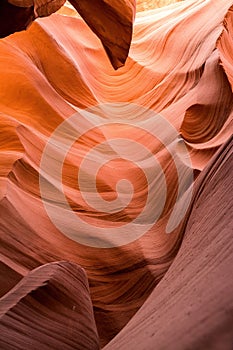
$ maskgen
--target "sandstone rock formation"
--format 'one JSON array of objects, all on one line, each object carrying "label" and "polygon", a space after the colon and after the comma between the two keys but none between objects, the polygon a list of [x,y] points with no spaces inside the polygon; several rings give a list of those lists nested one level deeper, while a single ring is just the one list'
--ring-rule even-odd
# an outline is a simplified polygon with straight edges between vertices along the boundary
[{"label": "sandstone rock formation", "polygon": [[[232,1],[188,0],[157,9],[138,13],[135,20],[131,47],[124,67],[114,70],[122,64],[128,53],[133,14],[132,2],[124,1],[127,11],[112,1],[114,18],[123,25],[115,39],[111,31],[105,31],[96,18],[92,26],[89,15],[94,11],[87,5],[82,9],[80,0],[77,9],[86,21],[64,8],[57,14],[38,19],[25,31],[0,39],[0,255],[1,328],[7,323],[7,335],[15,348],[23,340],[16,314],[26,307],[41,320],[43,307],[50,295],[54,297],[54,311],[59,324],[64,322],[60,341],[55,331],[56,349],[76,349],[80,341],[80,349],[93,349],[92,344],[98,348],[97,337],[86,290],[86,282],[79,266],[87,272],[92,304],[101,347],[108,349],[186,349],[190,348],[231,349],[232,329],[232,201],[231,197],[233,76],[232,59]],[[88,323],[90,327],[83,335],[90,334],[91,345],[80,338],[78,316],[73,321],[68,292],[69,288],[85,291]],[[152,224],[150,215],[133,227],[128,234],[139,234],[138,238],[122,245],[116,245],[111,234],[103,236],[102,231],[117,229],[122,237],[124,227],[140,215],[148,202],[151,215],[158,211],[158,217],[145,234],[139,235],[143,225]],[[102,197],[109,205],[117,199],[118,182],[122,177],[132,184],[133,197],[126,207],[118,211],[98,211],[95,207],[96,198]],[[36,13],[29,0],[24,10],[16,9],[19,20],[11,22],[16,26],[13,31],[21,30],[17,25],[23,15],[25,28]],[[113,144],[109,147],[103,142],[109,139],[123,139],[145,146],[148,151],[141,154],[139,149]],[[83,191],[77,180],[84,158],[91,149],[95,149],[89,166],[83,172],[86,180]],[[43,155],[55,131],[47,169],[41,167]],[[68,343],[66,332],[70,318],[77,332],[73,343]],[[69,204],[81,226],[73,227],[61,193]],[[82,243],[88,235],[97,235],[104,246],[86,245]],[[138,163],[129,162],[119,156],[127,147]],[[35,290],[41,306],[36,310],[30,280],[35,284]],[[65,290],[67,305],[60,312],[56,302],[63,300],[62,290]],[[62,175],[57,172],[59,160],[64,160]],[[111,64],[101,44],[94,32],[100,37],[111,60]],[[89,123],[85,124],[82,112],[88,110]],[[46,310],[44,328],[49,321],[51,313]],[[72,296],[77,304],[82,302],[72,289]],[[65,229],[60,231],[54,223],[54,218]],[[128,37],[122,35],[126,21],[128,30]],[[96,127],[103,121],[110,123],[102,128]],[[153,186],[147,187],[146,173]],[[82,137],[73,142],[75,132]],[[185,180],[190,173],[194,182]],[[54,283],[59,285],[58,292],[54,292]],[[101,143],[105,144],[101,149],[94,148]],[[11,349],[5,342],[1,348]],[[71,120],[72,115],[77,115],[79,119]],[[187,203],[191,205],[189,210],[184,210]],[[119,125],[110,126],[117,119]],[[14,303],[9,311],[8,302]],[[57,261],[72,261],[72,263],[61,263]],[[44,291],[44,281],[49,290]],[[115,45],[120,39],[124,44]],[[41,183],[46,191],[41,192]],[[96,190],[92,185],[96,179]],[[106,24],[106,19],[98,16]],[[116,160],[110,159],[114,153]],[[95,177],[94,166],[98,171]]]},{"label": "sandstone rock formation", "polygon": [[[135,12],[135,0],[129,0],[108,1],[100,0],[94,1],[82,0],[71,0],[70,2],[83,18],[96,35],[100,38],[114,68],[116,69],[123,66],[127,57],[132,37],[132,28]],[[48,16],[60,9],[66,0],[3,0],[0,5],[0,37],[4,37],[15,32],[26,29],[32,22],[35,18]]]},{"label": "sandstone rock formation", "polygon": [[32,271],[14,288],[0,300],[0,345],[1,349],[52,349],[99,349],[99,341],[97,333],[89,291],[87,279],[84,270],[74,263],[65,262],[47,264]]},{"label": "sandstone rock formation", "polygon": [[178,253],[171,267],[139,311],[111,343],[104,348],[105,350],[116,349],[193,349],[231,349],[233,337],[233,300],[232,296],[233,286],[233,274],[230,267],[233,263],[233,238],[232,234],[233,222],[233,213],[231,195],[233,188],[232,177],[233,155],[233,138],[231,138],[219,151],[201,174],[197,181],[189,214],[185,226],[184,240]]}]

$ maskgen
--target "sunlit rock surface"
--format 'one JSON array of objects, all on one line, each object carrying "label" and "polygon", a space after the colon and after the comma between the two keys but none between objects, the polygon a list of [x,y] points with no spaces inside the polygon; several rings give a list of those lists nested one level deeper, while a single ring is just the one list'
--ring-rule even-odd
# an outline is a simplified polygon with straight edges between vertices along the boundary
[{"label": "sunlit rock surface", "polygon": [[[49,337],[47,348],[68,349],[98,349],[97,336],[90,309],[85,277],[80,267],[84,269],[88,278],[91,299],[101,348],[116,336],[105,349],[194,349],[231,349],[233,336],[232,323],[233,289],[232,262],[232,140],[232,96],[233,70],[232,65],[233,35],[231,1],[186,0],[161,8],[137,13],[130,51],[124,67],[114,71],[122,62],[117,53],[107,55],[91,24],[87,21],[91,28],[70,7],[60,9],[59,13],[37,20],[26,30],[0,40],[0,231],[1,325],[9,334],[9,342],[1,340],[3,349],[12,349],[10,342],[14,340],[14,349],[20,349],[25,332],[21,334],[18,312],[23,313],[24,308],[38,320],[38,327],[27,328],[29,338],[37,339],[37,332],[46,333],[46,324]],[[138,238],[122,245],[114,246],[113,236],[104,236],[102,247],[81,244],[80,240],[91,232],[101,238],[101,232],[116,228],[123,237],[124,225],[131,223],[143,211],[150,191],[153,195],[149,206],[151,215],[157,210],[159,214],[157,220],[145,234],[140,235],[143,225],[151,225],[151,216],[147,216],[127,234],[139,233]],[[121,158],[124,147],[101,148],[94,153],[89,167],[85,168],[85,191],[78,184],[77,175],[87,152],[109,138],[127,138],[150,149],[136,165]],[[98,211],[94,206],[97,196],[90,184],[96,179],[96,192],[110,204],[117,199],[117,182],[122,178],[129,180],[134,193],[131,202],[119,211],[109,212]],[[41,172],[41,161],[49,139],[54,131],[78,111],[80,120],[76,119],[72,127],[58,132],[48,164],[48,170]],[[72,143],[64,157],[64,150],[72,136],[71,130],[81,134],[85,128],[82,116],[83,109],[88,109],[91,123],[96,127],[103,120],[110,123],[100,130],[92,128],[77,141]],[[73,298],[83,306],[81,297],[85,294],[87,327],[85,332],[79,330],[78,317],[85,315],[83,311],[73,319]],[[63,191],[71,209],[86,225],[86,231],[77,226],[77,233],[71,224],[67,210],[59,196]],[[57,160],[64,159],[61,188],[58,183]],[[64,226],[65,236],[48,216],[48,207],[52,216]],[[118,126],[110,127],[115,109],[119,107]],[[69,344],[69,321],[75,327],[75,336]],[[129,12],[118,11],[119,19],[133,13],[133,7],[129,6]],[[168,122],[164,128],[157,122],[157,113]],[[153,163],[153,154],[163,170],[164,178]],[[132,157],[140,156],[137,148],[129,148]],[[193,175],[194,183],[183,181],[188,173]],[[67,305],[58,306],[63,299],[62,290],[65,290]],[[63,270],[63,263],[54,263],[63,260],[73,262]],[[166,185],[166,199],[162,202],[162,185]],[[35,284],[35,297],[28,282],[32,279]],[[152,186],[148,187],[144,173],[149,174]],[[189,209],[182,211],[187,201],[187,193],[190,197]],[[47,190],[41,194],[41,182],[47,185]],[[179,193],[179,181],[184,182],[183,192]],[[49,310],[48,297],[55,299]],[[84,342],[89,333],[93,343]],[[177,201],[181,205],[172,217]],[[58,283],[61,289],[54,291],[54,284]],[[162,147],[161,137],[165,141],[167,147]],[[108,160],[114,152],[116,160]],[[86,202],[85,198],[92,200],[92,206]],[[44,292],[44,280],[49,291]],[[28,273],[46,263],[41,269]],[[181,220],[174,224],[181,212]],[[40,307],[35,307],[38,296]],[[99,169],[95,177],[94,167]],[[68,297],[69,284],[72,292]],[[55,328],[54,337],[50,327]],[[9,311],[9,302],[14,304]],[[174,129],[178,136],[174,139]],[[20,294],[22,301],[16,300]]]}]

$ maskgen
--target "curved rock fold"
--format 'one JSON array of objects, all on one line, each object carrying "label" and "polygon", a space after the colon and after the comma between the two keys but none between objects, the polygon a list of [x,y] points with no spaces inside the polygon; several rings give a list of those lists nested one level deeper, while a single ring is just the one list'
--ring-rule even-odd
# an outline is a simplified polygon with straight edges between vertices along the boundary
[{"label": "curved rock fold", "polygon": [[[58,13],[51,14],[62,5],[64,1],[1,0],[0,11],[0,58],[0,295],[0,348],[6,350],[31,348],[39,348],[43,341],[43,349],[120,349],[175,349],[201,349],[231,349],[233,296],[232,273],[232,162],[233,72],[232,51],[233,20],[232,1],[198,0],[179,1],[168,6],[136,13],[133,34],[132,29],[135,13],[135,2],[130,0],[70,1],[83,19],[70,7],[61,7]],[[160,215],[147,232],[129,243],[109,248],[84,245],[77,239],[77,230],[80,236],[95,234],[104,240],[101,229],[123,228],[140,214],[147,203],[148,189],[145,173],[151,181],[153,194],[158,194],[159,201],[150,201],[151,213],[156,208]],[[125,203],[125,183],[119,183],[121,175],[130,183],[134,193],[126,208],[116,211],[97,211],[94,205],[98,196],[110,205],[117,198],[119,186]],[[54,142],[48,170],[41,172],[41,159],[55,129],[59,131]],[[76,217],[89,226],[76,229],[67,220],[68,212],[57,193],[62,193]],[[95,147],[89,167],[84,168],[85,178],[83,191],[77,180],[84,156]],[[64,155],[68,141],[72,140],[71,130],[82,135],[65,154],[60,186],[57,163]],[[137,148],[114,144],[108,145],[106,140],[124,138],[143,146],[142,157]],[[169,231],[170,217],[178,203],[181,219],[178,225]],[[71,232],[67,236],[50,220],[44,202],[58,221]],[[127,148],[138,163],[127,162],[119,156]],[[87,125],[97,125],[102,121],[110,124],[101,128],[93,128],[82,134]],[[120,106],[117,122],[112,126],[115,116],[109,106]],[[159,115],[167,121],[168,128],[155,123]],[[141,231],[143,224],[151,224],[151,216],[133,228]],[[188,211],[182,209],[190,192],[191,203]],[[166,186],[163,209],[159,212],[163,197],[162,184]],[[68,124],[74,114],[79,117],[78,122]],[[40,180],[45,184],[46,191],[42,197]],[[141,107],[133,114],[131,105]],[[87,124],[81,116],[88,111]],[[67,129],[58,129],[67,120]],[[184,180],[191,173],[193,182]],[[180,192],[179,179],[184,184]],[[98,169],[96,178],[93,168]]]}]

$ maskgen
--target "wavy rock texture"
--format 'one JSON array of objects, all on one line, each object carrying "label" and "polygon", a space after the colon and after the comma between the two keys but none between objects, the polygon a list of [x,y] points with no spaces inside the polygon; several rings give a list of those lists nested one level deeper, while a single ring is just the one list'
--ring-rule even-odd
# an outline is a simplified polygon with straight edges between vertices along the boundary
[{"label": "wavy rock texture", "polygon": [[115,349],[168,349],[232,349],[233,329],[233,273],[231,268],[233,261],[233,238],[232,234],[233,220],[233,211],[231,199],[231,194],[233,190],[232,176],[233,156],[233,136],[219,151],[200,176],[196,184],[192,205],[186,225],[184,239],[180,249],[171,267],[164,278],[155,289],[140,310],[111,343],[105,347],[106,350]]},{"label": "wavy rock texture", "polygon": [[87,279],[84,271],[78,265],[68,262],[60,262],[58,263],[51,263],[38,268],[29,273],[21,282],[0,300],[0,328],[1,336],[0,343],[1,349],[34,349],[38,348],[47,349],[56,349],[61,348],[61,343],[63,349],[99,349],[99,341],[97,333],[89,291]]},{"label": "wavy rock texture", "polygon": [[146,1],[142,0],[137,0],[136,5],[137,3],[137,10],[138,12],[147,10],[154,9],[160,7],[161,7],[174,3],[181,1],[184,1],[182,0],[150,0]]},{"label": "wavy rock texture", "polygon": [[[127,58],[132,37],[132,28],[135,12],[135,0],[129,0],[108,1],[100,0],[92,1],[84,0],[71,0],[70,2],[83,18],[96,35],[100,38],[111,62],[114,68],[116,69],[122,66]],[[48,16],[60,9],[66,0],[3,0],[0,5],[0,37],[4,37],[15,32],[26,29],[32,22],[35,18]]]},{"label": "wavy rock texture", "polygon": [[[0,222],[1,284],[5,283],[5,270],[9,271],[8,285],[0,291],[4,294],[19,281],[20,276],[25,276],[38,266],[60,260],[69,260],[83,267],[87,273],[96,322],[102,346],[111,340],[126,324],[152,293],[150,298],[131,322],[108,348],[123,349],[129,344],[138,349],[153,349],[157,341],[161,349],[174,349],[174,340],[180,349],[196,346],[193,339],[197,334],[197,349],[203,344],[212,344],[214,335],[219,342],[222,327],[226,331],[224,343],[228,346],[229,327],[231,317],[232,289],[230,274],[232,253],[226,240],[230,243],[230,227],[225,227],[230,217],[229,179],[231,163],[225,160],[232,154],[225,145],[215,160],[211,160],[213,156],[232,134],[232,12],[230,8],[232,1],[221,2],[202,0],[197,1],[187,0],[168,7],[140,13],[136,18],[132,43],[126,65],[117,71],[113,70],[98,39],[80,18],[56,15],[37,20],[26,32],[17,33],[0,41],[0,108],[1,112],[0,129],[1,133],[0,148],[1,152],[0,179]],[[200,206],[187,214],[170,235],[165,232],[178,196],[177,173],[169,153],[146,134],[139,134],[137,129],[106,128],[103,134],[94,131],[72,146],[67,155],[62,176],[66,195],[73,210],[95,228],[98,235],[98,227],[120,227],[138,216],[145,204],[147,193],[144,177],[132,166],[123,162],[113,163],[115,169],[121,168],[125,177],[134,185],[135,197],[127,209],[113,214],[98,213],[85,203],[77,185],[77,170],[86,151],[108,136],[118,137],[125,135],[148,146],[151,152],[156,155],[163,169],[167,188],[167,197],[157,223],[145,234],[135,241],[116,248],[97,248],[85,246],[63,235],[51,222],[42,203],[39,182],[40,162],[44,148],[52,132],[64,121],[78,110],[109,102],[134,103],[161,114],[182,136],[189,151],[192,163],[188,162],[187,156],[165,128],[160,132],[167,137],[168,146],[173,147],[184,177],[192,169],[195,179],[207,165],[213,167],[213,180],[207,167],[197,180],[197,190],[193,194],[193,206]],[[116,198],[116,184],[118,172],[112,173],[110,164],[98,173],[98,191],[109,202]],[[49,186],[44,199],[59,220],[67,217],[67,213],[52,190],[58,185],[56,171],[53,177],[43,172],[43,179]],[[131,115],[128,108],[121,110],[121,121],[144,122],[145,127],[154,129],[154,119],[149,115]],[[104,109],[92,110],[95,123],[101,120],[101,114],[111,119]],[[148,331],[140,341],[138,328],[148,321]],[[169,336],[165,339],[166,326],[160,324],[169,320],[169,315],[175,319],[169,327]],[[151,173],[151,158],[146,158],[142,167]],[[99,159],[108,160],[108,153],[103,151],[94,160],[98,163]],[[206,282],[207,294],[199,303],[199,291],[203,290]],[[91,166],[86,174],[89,183],[94,179]],[[201,333],[198,321],[205,322],[206,333]],[[62,147],[57,147],[56,157],[62,157]],[[180,198],[180,204],[185,203],[186,191]],[[185,232],[186,238],[175,261],[178,252]],[[202,306],[205,320],[201,320],[200,311]],[[220,278],[216,288],[211,289],[211,283],[216,283]],[[60,142],[70,136],[61,134]],[[185,337],[181,328],[187,324]],[[198,328],[195,334],[191,328],[191,324]],[[155,313],[157,308],[162,312],[156,318]],[[219,236],[224,226],[227,233]],[[155,176],[155,182],[159,184],[160,178]],[[174,299],[169,311],[166,307]],[[138,338],[132,330],[135,325]],[[222,249],[223,255],[219,256],[218,249]],[[221,212],[224,219],[218,219]],[[74,127],[79,130],[79,123]],[[180,315],[181,322],[176,318]]]},{"label": "wavy rock texture", "polygon": [[222,63],[222,65],[225,71],[229,81],[231,85],[231,89],[233,89],[233,76],[232,72],[233,60],[232,56],[230,54],[230,50],[232,49],[233,45],[232,32],[233,34],[233,16],[232,11],[233,13],[233,7],[231,7],[225,19],[224,25],[225,24],[224,28],[223,33],[222,33],[217,46],[219,50],[220,54],[220,58]]}]

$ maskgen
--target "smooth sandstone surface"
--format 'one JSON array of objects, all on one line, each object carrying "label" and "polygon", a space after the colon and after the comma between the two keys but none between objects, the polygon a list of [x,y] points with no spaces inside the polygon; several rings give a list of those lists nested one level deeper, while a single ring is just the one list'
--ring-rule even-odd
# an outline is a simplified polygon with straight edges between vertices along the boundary
[{"label": "smooth sandstone surface", "polygon": [[[136,17],[130,51],[124,67],[116,70],[127,56],[131,37],[129,31],[126,37],[117,32],[116,39],[112,31],[98,32],[98,21],[93,15],[93,8],[79,4],[76,8],[86,20],[87,24],[69,7],[60,9],[59,13],[37,20],[25,31],[17,33],[0,40],[0,276],[2,316],[16,350],[23,333],[15,315],[27,306],[32,314],[36,312],[41,323],[43,305],[50,296],[61,301],[63,287],[67,292],[72,284],[75,301],[80,304],[80,281],[72,271],[82,267],[87,274],[92,304],[101,347],[107,344],[106,349],[232,349],[232,227],[232,121],[233,87],[232,48],[233,25],[232,1],[186,0],[166,7],[138,13]],[[189,152],[190,162],[182,148],[173,148],[183,176],[192,170],[195,181],[190,210],[186,212],[181,223],[168,235],[166,229],[178,196],[177,172],[172,158],[160,142],[138,132],[137,128],[106,128],[104,136],[125,136],[146,145],[159,161],[164,171],[167,193],[164,208],[157,221],[148,232],[133,242],[110,249],[86,246],[62,234],[50,220],[42,202],[39,179],[40,163],[45,146],[54,130],[77,111],[103,104],[120,103],[135,103],[162,115],[182,137]],[[97,234],[101,227],[119,227],[130,222],[144,209],[148,193],[142,173],[133,166],[120,161],[113,163],[133,185],[135,193],[132,202],[125,210],[115,213],[100,214],[86,203],[77,184],[77,170],[81,165],[82,155],[103,139],[103,135],[92,130],[80,143],[75,143],[67,154],[62,176],[64,191],[74,212],[90,225],[96,227]],[[82,331],[83,335],[90,334],[94,342],[90,345],[80,336],[77,313],[74,323],[76,333],[73,343],[67,343],[67,329],[73,311],[65,304],[63,313],[54,300],[54,310],[46,310],[41,331],[45,333],[47,324],[62,331],[61,339],[56,331],[49,333],[50,348],[63,349],[94,349],[98,344],[88,301],[86,316],[82,320],[90,325]],[[116,198],[116,183],[119,179],[118,172],[113,172],[110,163],[98,172],[98,191],[109,203]],[[53,176],[42,174],[49,188],[43,200],[49,203],[52,213],[66,222],[67,213],[51,189],[57,186],[56,170]],[[124,23],[132,24],[134,13],[133,3],[124,1],[127,11],[113,1],[111,10],[116,21],[122,19],[122,32],[126,33]],[[17,16],[24,16],[24,24],[36,14],[29,0],[26,7],[17,9]],[[41,306],[35,310],[36,301],[32,298],[29,281],[33,276]],[[155,132],[167,139],[167,147],[172,148],[174,143],[169,128]],[[144,122],[144,126],[153,130],[154,119],[145,115],[133,116]],[[12,300],[22,294],[22,302],[15,301],[10,316],[4,300]],[[121,110],[121,122],[127,122],[133,118],[128,107]],[[154,172],[149,155],[141,165],[150,175]],[[98,122],[102,112],[106,120],[111,120],[111,114],[97,108],[94,123]],[[108,57],[95,33],[109,44]],[[94,161],[108,161],[108,153],[102,152]],[[87,183],[94,179],[91,166],[86,173]],[[53,288],[54,283],[51,273],[61,288],[56,295]],[[59,261],[73,261],[64,271]],[[155,175],[154,194],[161,178]],[[56,312],[56,323],[50,323],[52,312]],[[129,45],[114,45],[119,38]],[[57,147],[56,157],[62,157],[62,148]],[[44,295],[43,277],[49,287]],[[4,342],[3,349],[12,349]],[[41,281],[37,271],[43,271]],[[97,16],[104,24],[106,18]],[[62,140],[70,135],[60,135]],[[180,202],[186,198],[183,192]],[[77,132],[82,127],[77,123]],[[94,19],[92,27],[89,17]]]},{"label": "smooth sandstone surface", "polygon": [[233,339],[233,273],[231,267],[233,263],[233,210],[231,200],[231,196],[233,189],[232,177],[233,157],[233,136],[219,151],[201,174],[197,180],[188,219],[185,223],[185,230],[183,242],[177,255],[172,265],[164,277],[138,312],[117,336],[104,349],[177,349],[232,349]]},{"label": "smooth sandstone surface", "polygon": [[[109,1],[99,0],[92,1],[86,0],[71,0],[70,2],[93,31],[100,39],[115,70],[124,64],[128,54],[132,37],[132,29],[135,13],[135,0],[113,0]],[[39,17],[45,17],[50,15],[60,9],[66,0],[3,0],[0,5],[0,37],[4,37],[17,31],[25,30],[31,24],[33,20]]]},{"label": "smooth sandstone surface", "polygon": [[99,349],[99,341],[92,308],[87,279],[84,270],[77,265],[73,263],[61,261],[44,265],[34,270],[21,280],[21,282],[0,300],[0,345],[1,349],[54,349]]}]

